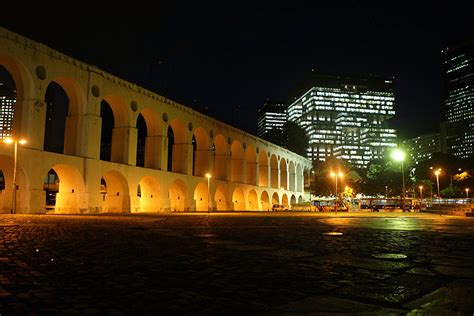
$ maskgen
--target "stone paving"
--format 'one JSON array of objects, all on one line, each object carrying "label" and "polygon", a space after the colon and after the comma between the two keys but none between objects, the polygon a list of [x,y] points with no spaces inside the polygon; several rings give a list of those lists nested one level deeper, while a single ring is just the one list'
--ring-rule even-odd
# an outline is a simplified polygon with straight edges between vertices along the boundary
[{"label": "stone paving", "polygon": [[294,315],[298,314],[421,315],[474,315],[474,218],[465,218],[406,213],[354,214],[274,213],[234,213],[230,214],[182,214],[73,216],[51,215],[0,215],[0,315],[86,315],[187,314],[198,315],[219,314]]}]

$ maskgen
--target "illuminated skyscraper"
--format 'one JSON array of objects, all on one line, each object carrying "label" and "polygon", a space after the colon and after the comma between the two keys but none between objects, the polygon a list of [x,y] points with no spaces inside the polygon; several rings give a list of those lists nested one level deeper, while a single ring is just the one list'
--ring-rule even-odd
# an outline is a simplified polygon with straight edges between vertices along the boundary
[{"label": "illuminated skyscraper", "polygon": [[309,138],[309,146],[306,156],[314,161],[324,161],[326,157],[333,156],[348,161],[355,166],[364,168],[370,160],[383,157],[387,148],[396,147],[396,131],[387,126],[387,120],[395,115],[394,109],[393,78],[373,75],[363,76],[344,76],[316,74],[311,78],[313,86],[288,106],[288,119],[297,123],[305,129]]},{"label": "illuminated skyscraper", "polygon": [[474,157],[474,57],[474,39],[461,45],[447,48],[442,51],[443,65],[446,88],[445,111],[447,152],[462,158]]},{"label": "illuminated skyscraper", "polygon": [[282,102],[271,102],[267,100],[257,111],[257,132],[259,137],[263,137],[269,130],[274,129],[279,129],[281,130],[286,122],[286,105]]},{"label": "illuminated skyscraper", "polygon": [[433,153],[442,151],[440,140],[440,132],[434,132],[432,133],[427,133],[413,138],[405,141],[404,142],[405,147],[407,150],[411,160],[416,164],[422,161],[425,161],[431,159]]},{"label": "illuminated skyscraper", "polygon": [[12,127],[13,123],[14,107],[16,100],[15,90],[10,89],[2,83],[0,83],[0,139],[6,138],[11,136]]}]

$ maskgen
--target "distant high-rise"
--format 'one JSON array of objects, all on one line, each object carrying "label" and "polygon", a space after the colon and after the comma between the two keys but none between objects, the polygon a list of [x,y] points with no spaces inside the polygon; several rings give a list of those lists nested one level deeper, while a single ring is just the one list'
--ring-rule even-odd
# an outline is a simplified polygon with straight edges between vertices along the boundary
[{"label": "distant high-rise", "polygon": [[14,109],[14,105],[16,101],[16,97],[15,90],[13,90],[2,83],[0,83],[0,140],[11,136],[13,121]]},{"label": "distant high-rise", "polygon": [[474,39],[463,44],[447,48],[442,51],[443,66],[446,88],[445,111],[447,152],[462,158],[474,157],[474,56]]},{"label": "distant high-rise", "polygon": [[314,161],[324,161],[327,157],[332,156],[348,161],[355,166],[364,168],[370,160],[383,157],[387,148],[396,147],[396,131],[387,126],[387,120],[395,115],[394,107],[393,78],[374,75],[360,76],[350,76],[314,74],[311,80],[311,87],[288,107],[288,120],[294,121],[304,128],[309,138],[309,146],[306,156]]},{"label": "distant high-rise", "polygon": [[284,124],[286,123],[286,105],[282,102],[272,102],[267,100],[257,111],[257,132],[259,137],[263,137],[269,130],[274,129],[282,129]]},{"label": "distant high-rise", "polygon": [[425,161],[431,159],[433,153],[442,151],[439,132],[434,132],[421,135],[405,141],[404,142],[405,147],[407,150],[411,160],[416,164],[422,161]]}]

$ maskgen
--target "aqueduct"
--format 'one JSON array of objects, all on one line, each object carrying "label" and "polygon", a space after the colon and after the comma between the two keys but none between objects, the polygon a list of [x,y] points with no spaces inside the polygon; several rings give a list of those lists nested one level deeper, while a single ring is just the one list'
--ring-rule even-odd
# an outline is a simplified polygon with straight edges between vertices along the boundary
[{"label": "aqueduct", "polygon": [[[303,201],[305,181],[309,181],[310,161],[305,158],[112,75],[3,28],[0,28],[0,64],[10,75],[15,85],[16,93],[12,134],[16,139],[25,138],[28,144],[18,147],[16,184],[16,212],[21,213],[45,213],[48,205],[55,213],[143,212],[223,210],[270,210],[272,204],[290,205]],[[0,210],[9,213],[13,200],[13,146],[2,143],[0,147],[0,169],[3,174],[4,186],[0,192]],[[206,173],[212,174],[210,180],[205,177]]]}]

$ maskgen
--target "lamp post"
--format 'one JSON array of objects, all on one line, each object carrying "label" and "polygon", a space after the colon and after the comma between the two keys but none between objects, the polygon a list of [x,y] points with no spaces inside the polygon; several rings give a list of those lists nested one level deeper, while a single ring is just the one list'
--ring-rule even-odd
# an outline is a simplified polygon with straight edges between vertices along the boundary
[{"label": "lamp post", "polygon": [[404,213],[405,209],[405,193],[406,195],[405,186],[404,169],[404,165],[403,163],[405,159],[405,152],[399,149],[395,149],[392,154],[392,158],[396,161],[400,161],[401,162],[402,182],[402,210]]},{"label": "lamp post", "polygon": [[17,151],[18,143],[22,145],[27,143],[25,139],[18,140],[10,138],[7,138],[3,141],[8,144],[14,143],[14,160],[13,177],[12,184],[13,182],[12,193],[12,203],[11,214],[15,214],[16,210],[16,194],[17,186],[16,182],[17,164]]},{"label": "lamp post", "polygon": [[441,169],[439,169],[435,171],[434,174],[436,175],[437,183],[437,194],[438,198],[440,197],[439,184],[439,176],[441,172]]},{"label": "lamp post", "polygon": [[423,196],[422,197],[423,186],[419,186],[420,194],[420,200],[422,200]]},{"label": "lamp post", "polygon": [[205,175],[208,181],[208,213],[210,210],[210,178],[212,177],[210,173],[206,173]]},{"label": "lamp post", "polygon": [[335,212],[337,215],[338,205],[338,195],[337,191],[338,185],[338,178],[341,178],[342,180],[343,174],[340,170],[338,173],[331,172],[331,177],[335,178],[335,198],[336,196],[335,203]]},{"label": "lamp post", "polygon": [[466,195],[466,199],[468,199],[469,189],[470,188],[465,188]]}]

